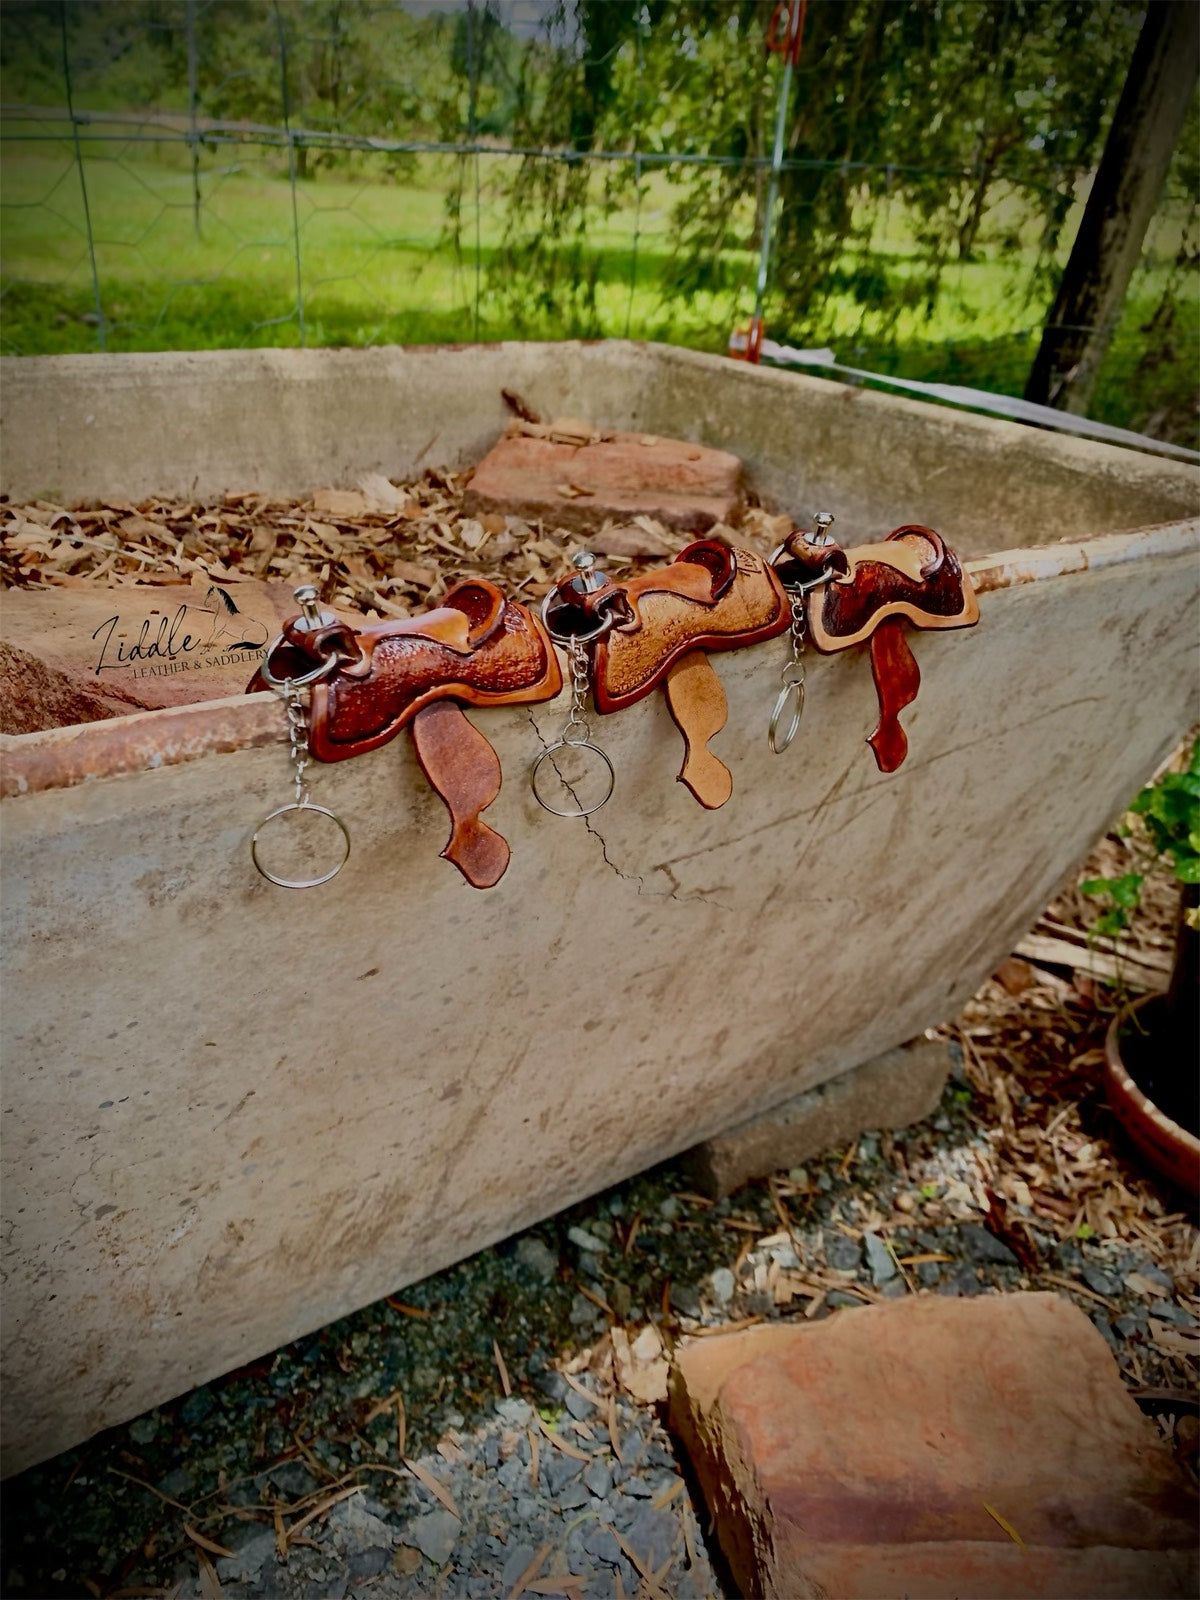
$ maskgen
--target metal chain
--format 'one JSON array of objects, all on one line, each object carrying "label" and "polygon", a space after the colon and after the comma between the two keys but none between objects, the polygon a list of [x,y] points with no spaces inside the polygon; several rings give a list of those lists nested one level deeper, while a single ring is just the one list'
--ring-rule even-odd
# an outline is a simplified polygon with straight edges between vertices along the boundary
[{"label": "metal chain", "polygon": [[569,712],[560,737],[566,743],[590,743],[590,723],[585,713],[586,699],[590,683],[589,658],[583,645],[576,639],[570,639],[568,647],[571,659],[571,678],[572,698]]},{"label": "metal chain", "polygon": [[804,708],[806,670],[803,654],[807,633],[806,594],[802,588],[789,589],[791,618],[790,635],[791,657],[780,673],[781,687],[773,709],[768,732],[768,742],[773,753],[780,754],[790,746],[798,732]]},{"label": "metal chain", "polygon": [[790,595],[791,619],[790,639],[793,659],[783,668],[780,681],[800,687],[804,682],[805,670],[802,658],[807,635],[807,616],[804,592],[793,590]]},{"label": "metal chain", "polygon": [[[590,682],[590,660],[583,643],[577,638],[555,636],[569,653],[571,673],[571,702],[566,720],[558,739],[539,753],[531,768],[530,781],[534,797],[544,809],[557,816],[580,818],[589,816],[606,803],[614,789],[615,773],[612,762],[605,752],[592,742],[590,723],[585,711]],[[594,776],[599,776],[601,788],[597,799],[586,805],[579,801],[571,784],[559,769],[554,755],[565,748],[570,748],[578,756],[584,751],[590,752]],[[549,759],[560,783],[571,797],[571,807],[563,807],[546,797],[539,788],[539,773]]]},{"label": "metal chain", "polygon": [[[310,686],[334,673],[342,659],[335,650],[303,677],[275,677],[270,668],[270,660],[277,647],[287,641],[282,636],[269,647],[261,671],[262,679],[283,701],[294,786],[293,799],[269,813],[255,828],[250,847],[252,862],[261,875],[275,886],[292,889],[314,888],[333,879],[349,857],[351,843],[349,831],[342,819],[330,808],[311,802],[306,774],[310,761]],[[259,853],[262,834],[281,818],[297,812],[303,813],[306,825],[315,817],[328,818],[340,836],[340,854],[332,866],[309,877],[288,877],[274,870]],[[320,613],[317,603],[317,590],[309,584],[295,590],[295,597],[301,605],[305,624],[322,627],[336,620],[331,613]]]},{"label": "metal chain", "polygon": [[308,789],[305,774],[310,759],[307,711],[304,692],[289,683],[284,694],[289,740],[289,757],[294,769],[294,805],[301,806],[309,804]]}]

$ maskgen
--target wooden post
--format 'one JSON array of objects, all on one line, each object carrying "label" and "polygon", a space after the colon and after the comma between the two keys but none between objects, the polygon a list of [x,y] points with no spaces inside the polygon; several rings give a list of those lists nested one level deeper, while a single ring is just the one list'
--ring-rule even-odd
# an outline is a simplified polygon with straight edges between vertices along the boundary
[{"label": "wooden post", "polygon": [[1200,67],[1200,11],[1193,0],[1149,0],[1146,14],[1080,226],[1026,386],[1026,399],[1085,415],[1101,364],[1109,344],[1180,134]]}]

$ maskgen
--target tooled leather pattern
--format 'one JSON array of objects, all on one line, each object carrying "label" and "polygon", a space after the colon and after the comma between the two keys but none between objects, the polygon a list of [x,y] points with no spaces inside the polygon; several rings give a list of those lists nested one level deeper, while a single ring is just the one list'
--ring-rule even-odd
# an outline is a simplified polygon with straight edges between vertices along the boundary
[{"label": "tooled leather pattern", "polygon": [[462,698],[514,695],[523,689],[534,690],[546,680],[551,667],[546,644],[521,606],[506,605],[499,628],[476,650],[466,657],[435,641],[410,632],[380,637],[375,642],[369,677],[358,679],[336,672],[326,685],[318,685],[313,695],[313,744],[347,747],[336,753],[350,755],[366,741],[377,741],[400,730],[420,706],[436,698],[452,698],[463,689],[475,692]]},{"label": "tooled leather pattern", "polygon": [[[956,618],[964,608],[963,575],[960,563],[952,550],[942,545],[943,556],[929,577],[919,582],[884,562],[866,561],[856,564],[850,582],[831,581],[820,593],[821,619],[825,631],[835,639],[855,635],[870,623],[877,625],[899,604],[907,603],[920,613],[933,617]],[[905,543],[922,543],[936,553],[937,547],[923,534],[906,534]]]},{"label": "tooled leather pattern", "polygon": [[751,551],[735,550],[736,576],[718,599],[706,605],[671,589],[670,580],[683,561],[634,581],[625,588],[636,619],[630,628],[618,627],[598,641],[595,652],[594,685],[597,709],[607,713],[645,697],[663,680],[674,661],[691,649],[721,650],[739,647],[782,633],[789,624],[789,609],[782,590],[770,567]]}]

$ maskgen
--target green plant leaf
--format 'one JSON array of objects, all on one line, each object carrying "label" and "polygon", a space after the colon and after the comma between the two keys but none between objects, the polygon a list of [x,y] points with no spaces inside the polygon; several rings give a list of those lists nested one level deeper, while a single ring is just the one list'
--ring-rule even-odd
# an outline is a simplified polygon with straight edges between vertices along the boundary
[{"label": "green plant leaf", "polygon": [[1110,893],[1115,905],[1133,910],[1138,905],[1143,877],[1141,873],[1131,873],[1110,881]]},{"label": "green plant leaf", "polygon": [[1182,859],[1177,858],[1175,868],[1175,875],[1178,880],[1186,884],[1195,884],[1200,883],[1200,856],[1188,856]]}]

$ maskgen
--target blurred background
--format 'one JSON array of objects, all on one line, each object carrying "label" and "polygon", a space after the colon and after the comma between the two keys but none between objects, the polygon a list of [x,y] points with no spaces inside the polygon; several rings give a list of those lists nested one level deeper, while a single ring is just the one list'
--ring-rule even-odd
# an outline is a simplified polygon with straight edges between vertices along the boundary
[{"label": "blurred background", "polygon": [[[768,0],[65,0],[3,0],[0,33],[0,347],[6,354],[627,336],[721,351],[752,313],[786,59],[777,47],[795,13]],[[765,316],[768,337],[798,346],[830,346],[842,363],[890,374],[1023,393],[1142,28],[1146,6],[1115,0],[807,0],[802,46],[788,87]],[[1194,97],[1087,407],[1094,418],[1194,444],[1200,345],[1197,110]]]}]

